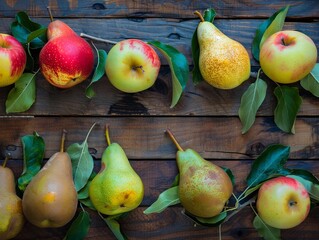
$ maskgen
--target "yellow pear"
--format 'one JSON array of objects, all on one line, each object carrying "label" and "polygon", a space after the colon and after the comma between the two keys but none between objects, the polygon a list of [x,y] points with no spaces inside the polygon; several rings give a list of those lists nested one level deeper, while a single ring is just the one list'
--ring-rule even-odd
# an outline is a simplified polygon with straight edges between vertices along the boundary
[{"label": "yellow pear", "polygon": [[23,215],[22,206],[22,202],[20,198],[16,195],[15,184],[15,180],[14,175],[11,169],[5,167],[8,158],[7,157],[3,165],[4,166],[0,166],[0,224],[0,240],[12,239],[19,234],[23,227],[25,220]]},{"label": "yellow pear", "polygon": [[199,16],[201,20],[197,28],[197,36],[200,50],[199,59],[199,70],[204,80],[214,87],[221,89],[233,89],[249,78],[250,74],[250,58],[246,49],[238,42],[230,38],[224,34],[212,23],[204,20],[201,14],[197,11],[194,13]]},{"label": "yellow pear", "polygon": [[42,228],[53,227],[51,228],[65,226],[75,215],[77,208],[77,194],[73,180],[72,171],[72,166],[70,156],[63,150],[64,146],[65,132],[64,130],[61,143],[61,150],[53,155],[36,175],[32,179],[26,188],[22,199],[23,211],[28,221],[37,226]]},{"label": "yellow pear", "polygon": [[142,201],[144,194],[144,188],[142,180],[132,167],[122,147],[117,143],[111,143],[110,141],[108,127],[106,129],[106,137],[108,145],[103,154],[102,157],[101,169],[91,182],[89,189],[89,196],[95,208],[100,212],[107,215],[113,215],[130,211],[139,206]]}]

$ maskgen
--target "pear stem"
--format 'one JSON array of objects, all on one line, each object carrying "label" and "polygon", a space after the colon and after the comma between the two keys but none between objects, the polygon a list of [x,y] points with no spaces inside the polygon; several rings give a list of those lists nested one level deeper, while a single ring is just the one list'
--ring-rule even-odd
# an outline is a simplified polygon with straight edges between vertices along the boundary
[{"label": "pear stem", "polygon": [[4,163],[2,165],[3,168],[5,168],[8,161],[10,157],[8,154],[5,158]]},{"label": "pear stem", "polygon": [[200,18],[201,22],[204,22],[205,21],[202,15],[199,11],[195,11],[194,14],[198,16]]},{"label": "pear stem", "polygon": [[52,13],[50,8],[48,5],[47,9],[49,14],[50,20],[52,23],[54,21]]},{"label": "pear stem", "polygon": [[105,128],[105,133],[106,141],[108,145],[111,145],[111,142],[109,134],[109,127],[107,124]]},{"label": "pear stem", "polygon": [[95,41],[102,42],[115,45],[117,42],[106,39],[95,37],[94,36],[83,33],[80,33],[80,36],[83,37],[90,39]]},{"label": "pear stem", "polygon": [[177,141],[172,132],[168,129],[166,131],[173,142],[179,151],[185,151],[183,149]]},{"label": "pear stem", "polygon": [[64,129],[63,128],[62,135],[60,148],[60,152],[64,152],[64,147],[66,135],[67,131]]}]

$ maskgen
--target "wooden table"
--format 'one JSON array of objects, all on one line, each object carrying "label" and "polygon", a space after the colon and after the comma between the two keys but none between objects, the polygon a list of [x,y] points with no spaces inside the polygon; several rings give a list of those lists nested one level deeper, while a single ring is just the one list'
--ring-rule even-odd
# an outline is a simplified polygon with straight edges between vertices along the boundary
[{"label": "wooden table", "polygon": [[[91,125],[97,122],[88,140],[90,152],[94,158],[96,172],[100,167],[101,155],[106,146],[104,135],[104,125],[109,124],[112,139],[123,146],[135,170],[141,177],[145,185],[145,196],[141,206],[121,221],[121,229],[131,239],[218,239],[218,227],[194,226],[193,222],[182,214],[180,205],[170,207],[160,214],[144,215],[143,211],[156,200],[159,194],[170,186],[177,173],[175,158],[176,148],[165,133],[165,129],[170,128],[174,133],[183,147],[194,149],[207,159],[232,170],[236,180],[235,193],[240,193],[246,186],[245,179],[255,158],[270,144],[283,144],[292,147],[287,166],[307,169],[319,178],[319,100],[297,84],[303,100],[295,125],[296,134],[284,133],[276,127],[273,117],[276,100],[272,93],[276,85],[266,78],[268,84],[267,97],[258,112],[256,122],[247,134],[241,134],[241,123],[238,117],[238,110],[242,94],[255,79],[251,78],[234,90],[218,90],[203,82],[195,86],[190,79],[180,101],[175,108],[170,108],[172,90],[170,70],[166,61],[162,57],[162,66],[156,84],[147,91],[134,94],[125,94],[112,87],[105,76],[94,87],[97,96],[92,99],[85,98],[85,90],[89,81],[67,90],[62,90],[49,85],[40,73],[37,78],[37,92],[36,103],[26,112],[14,114],[5,114],[5,100],[12,86],[0,88],[0,160],[9,152],[14,160],[8,162],[8,166],[12,168],[17,177],[21,174],[23,165],[21,137],[37,131],[44,139],[46,144],[45,158],[47,159],[58,150],[62,128],[68,131],[66,145],[83,141]],[[34,21],[46,25],[50,22],[46,7],[50,5],[54,17],[68,24],[78,33],[84,33],[103,38],[118,41],[129,38],[138,38],[144,40],[157,40],[175,47],[186,56],[192,70],[191,45],[192,35],[199,21],[192,13],[196,10],[203,11],[212,6],[217,12],[215,24],[227,35],[241,42],[250,53],[252,66],[252,72],[256,73],[259,67],[257,62],[251,56],[251,44],[256,30],[260,23],[288,3],[290,7],[284,28],[300,30],[310,36],[319,48],[319,4],[318,0],[300,1],[258,1],[86,1],[15,1],[7,0],[0,3],[0,32],[10,33],[10,25],[18,11],[25,10]],[[252,224],[254,213],[247,207],[221,226],[223,239],[261,239]],[[282,239],[319,239],[319,208],[317,205],[302,224],[292,229],[282,231]],[[16,239],[63,239],[69,225],[56,229],[40,229],[26,222],[23,230]],[[116,239],[101,218],[94,211],[88,210],[93,221],[86,239]],[[108,51],[111,45],[96,42],[97,47]]]}]

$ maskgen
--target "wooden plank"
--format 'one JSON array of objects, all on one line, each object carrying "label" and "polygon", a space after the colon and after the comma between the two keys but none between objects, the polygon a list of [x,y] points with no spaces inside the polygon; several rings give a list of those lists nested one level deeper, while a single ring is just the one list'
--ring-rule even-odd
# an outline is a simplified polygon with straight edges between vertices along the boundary
[{"label": "wooden plank", "polygon": [[159,0],[150,2],[140,1],[129,1],[117,0],[100,2],[94,1],[80,1],[76,0],[66,1],[43,1],[37,2],[29,0],[25,1],[8,0],[0,2],[0,17],[12,17],[18,11],[26,11],[32,13],[32,15],[40,17],[48,17],[47,6],[52,9],[53,16],[58,17],[66,17],[70,18],[79,17],[85,18],[92,17],[108,18],[129,17],[142,18],[146,17],[187,18],[194,18],[193,12],[196,10],[203,11],[209,8],[213,7],[217,13],[217,18],[265,18],[270,16],[275,12],[285,6],[290,4],[290,9],[288,13],[288,17],[293,18],[313,18],[318,17],[318,9],[319,5],[317,0],[300,1],[292,0],[284,2],[279,0],[265,1],[259,0],[251,2],[244,1],[230,2],[225,0],[212,2],[207,0],[203,1],[167,1],[163,2]]},{"label": "wooden plank", "polygon": [[43,137],[46,143],[46,159],[58,150],[62,129],[66,129],[68,133],[66,146],[76,142],[82,143],[88,131],[94,122],[100,123],[93,130],[89,138],[89,145],[94,156],[99,159],[106,146],[104,132],[105,123],[110,126],[112,139],[121,144],[131,159],[170,159],[175,157],[176,148],[164,132],[168,127],[172,130],[184,148],[191,147],[197,151],[206,158],[213,159],[250,159],[255,157],[270,144],[282,144],[291,146],[290,159],[317,159],[319,155],[318,119],[316,117],[298,118],[295,124],[296,134],[285,134],[274,125],[273,118],[261,117],[256,119],[255,124],[246,135],[240,134],[241,126],[239,119],[235,117],[222,118],[200,117],[124,117],[79,117],[2,117],[0,128],[1,137],[0,142],[2,159],[6,151],[9,151],[14,159],[22,159],[21,137],[36,131]]}]

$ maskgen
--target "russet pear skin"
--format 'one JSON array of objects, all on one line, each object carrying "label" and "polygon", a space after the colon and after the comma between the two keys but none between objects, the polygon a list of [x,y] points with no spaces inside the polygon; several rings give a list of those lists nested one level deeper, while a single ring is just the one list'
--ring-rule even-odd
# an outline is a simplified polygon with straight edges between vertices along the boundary
[{"label": "russet pear skin", "polygon": [[77,199],[77,194],[73,180],[71,160],[69,156],[66,152],[58,152],[53,155],[43,167],[32,179],[26,188],[22,200],[22,204],[24,213],[27,220],[36,226],[42,228],[57,228],[66,225],[74,216],[76,212],[78,200]]},{"label": "russet pear skin", "polygon": [[190,213],[198,217],[208,218],[218,215],[223,209],[226,203],[231,196],[233,191],[233,186],[229,177],[222,168],[204,159],[195,151],[191,149],[187,149],[184,151],[177,151],[177,163],[180,175],[179,186],[179,196],[182,206]]},{"label": "russet pear skin", "polygon": [[141,179],[131,166],[123,149],[118,143],[111,143],[105,150],[102,156],[101,170],[99,172],[92,181],[89,188],[89,192],[90,198],[95,208],[100,212],[107,215],[113,215],[130,211],[139,206],[143,199],[144,195],[144,187]]},{"label": "russet pear skin", "polygon": [[211,85],[219,89],[232,89],[238,86],[250,77],[250,58],[246,49],[238,42],[228,37],[219,30],[215,25],[210,22],[205,21],[199,23],[197,30],[197,34],[200,51],[199,60],[199,69],[204,80]]},{"label": "russet pear skin", "polygon": [[15,184],[15,179],[12,170],[6,167],[0,166],[0,226],[0,240],[12,239],[20,233],[23,227],[25,220],[22,209],[22,200],[16,195]]}]

